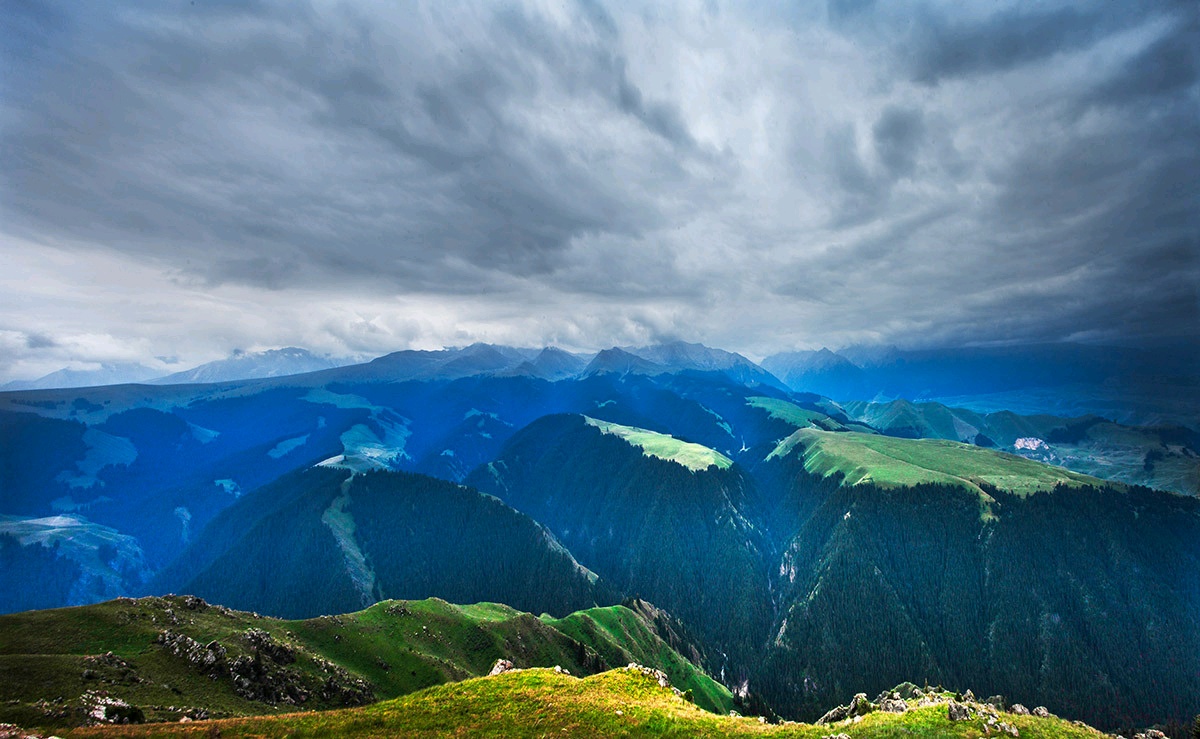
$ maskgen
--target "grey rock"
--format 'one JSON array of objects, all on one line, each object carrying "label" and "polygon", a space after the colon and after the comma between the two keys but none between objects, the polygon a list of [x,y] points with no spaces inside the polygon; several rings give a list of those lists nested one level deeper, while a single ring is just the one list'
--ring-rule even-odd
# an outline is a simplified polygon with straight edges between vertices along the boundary
[{"label": "grey rock", "polygon": [[947,716],[950,721],[960,721],[969,720],[973,717],[971,709],[967,705],[961,704],[955,701],[951,701],[948,705]]},{"label": "grey rock", "polygon": [[1038,706],[1031,710],[1031,715],[1038,717],[1050,717],[1051,715],[1047,708],[1043,706]]},{"label": "grey rock", "polygon": [[855,695],[849,705],[832,709],[815,722],[820,725],[824,725],[851,718],[865,715],[876,710],[877,706],[869,701],[863,692]]},{"label": "grey rock", "polygon": [[1008,708],[1009,712],[1015,715],[1029,715],[1031,711],[1021,704],[1017,703]]},{"label": "grey rock", "polygon": [[509,672],[514,670],[514,664],[509,660],[501,658],[496,661],[488,675],[489,676],[494,676]]},{"label": "grey rock", "polygon": [[885,712],[894,713],[904,713],[909,709],[906,701],[896,698],[886,698],[880,702],[880,710]]}]

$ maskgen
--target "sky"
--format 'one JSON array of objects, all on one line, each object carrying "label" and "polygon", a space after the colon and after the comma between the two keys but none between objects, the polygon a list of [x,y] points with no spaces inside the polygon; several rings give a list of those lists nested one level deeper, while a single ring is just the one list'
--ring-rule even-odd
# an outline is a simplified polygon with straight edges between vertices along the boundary
[{"label": "sky", "polygon": [[295,346],[340,356],[487,342],[586,350],[683,338],[761,357],[781,350],[874,343],[914,347],[1065,341],[1133,344],[1200,335],[1200,3],[1193,2],[719,2],[325,2],[202,0],[93,3],[9,0],[0,39],[0,380],[36,377],[61,367],[132,361],[173,371],[242,350]]}]

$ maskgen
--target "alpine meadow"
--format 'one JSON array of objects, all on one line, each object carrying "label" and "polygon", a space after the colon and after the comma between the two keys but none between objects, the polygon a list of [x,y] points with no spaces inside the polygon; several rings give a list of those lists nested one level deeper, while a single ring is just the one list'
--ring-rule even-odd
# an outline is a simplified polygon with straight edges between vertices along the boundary
[{"label": "alpine meadow", "polygon": [[14,0],[0,15],[0,613],[0,739],[91,737],[666,737],[1200,739],[1200,5],[1190,0],[983,1],[415,0],[122,0],[109,4]]}]

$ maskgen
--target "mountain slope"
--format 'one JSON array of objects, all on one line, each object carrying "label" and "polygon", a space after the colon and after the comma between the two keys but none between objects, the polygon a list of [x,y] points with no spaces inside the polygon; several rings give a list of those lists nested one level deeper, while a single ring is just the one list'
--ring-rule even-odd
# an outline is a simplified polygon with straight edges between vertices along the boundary
[{"label": "mountain slope", "polygon": [[[1200,649],[1200,501],[1178,495],[1105,484],[1077,476],[1047,490],[1045,475],[1073,475],[1056,468],[964,445],[801,430],[801,442],[765,461],[755,473],[782,486],[781,497],[796,516],[775,515],[776,535],[790,536],[779,559],[776,589],[780,606],[770,648],[758,686],[779,711],[809,716],[850,689],[882,690],[901,674],[942,684],[967,685],[1014,700],[1054,705],[1096,725],[1117,728],[1190,715],[1192,696],[1200,693],[1200,677],[1190,656]],[[883,485],[895,468],[894,456],[877,463],[868,445],[882,440],[939,456],[947,444],[953,454],[986,455],[975,481],[944,484],[936,475]],[[853,463],[827,468],[825,436],[836,441],[835,453],[857,443],[866,451],[846,454]],[[989,478],[994,464],[1012,464],[1012,472]],[[1031,468],[1039,473],[1020,480]]]},{"label": "mountain slope", "polygon": [[[214,520],[180,562],[157,579],[155,589],[188,592],[236,607],[289,617],[306,617],[351,611],[382,599],[439,597],[458,602],[492,601],[509,603],[522,610],[563,614],[581,608],[615,602],[617,597],[582,566],[541,525],[492,498],[465,487],[421,475],[381,471],[349,476],[346,471],[318,469],[304,472],[245,497]],[[187,566],[193,558],[200,567]]]},{"label": "mountain slope", "polygon": [[907,439],[855,432],[835,432],[806,428],[795,432],[776,447],[771,456],[784,456],[798,449],[807,472],[824,477],[839,475],[847,486],[870,482],[881,487],[896,487],[930,483],[959,486],[987,496],[984,486],[1023,495],[1038,491],[1049,491],[1060,485],[1079,487],[1083,485],[1103,486],[1104,481],[1012,455],[971,445],[937,439]]},{"label": "mountain slope", "polygon": [[997,447],[1016,454],[1106,479],[1195,495],[1200,493],[1200,433],[1182,426],[1133,427],[1115,423],[1096,416],[1065,418],[1048,415],[1024,416],[1005,411],[982,414],[967,409],[950,407],[934,402],[919,403],[898,400],[885,403],[849,402],[844,408],[857,419],[873,426],[888,435],[912,438],[939,438]]},{"label": "mountain slope", "polygon": [[695,629],[698,636],[716,649],[738,655],[738,662],[757,649],[771,616],[761,530],[744,512],[749,482],[737,469],[707,463],[715,453],[708,449],[703,469],[687,460],[669,461],[650,455],[626,438],[605,432],[584,417],[564,415],[541,418],[512,438],[497,461],[475,471],[468,481],[545,523],[581,562],[615,587],[663,606]]},{"label": "mountain slope", "polygon": [[779,378],[790,388],[797,391],[817,393],[841,400],[873,396],[875,392],[871,387],[869,378],[861,368],[842,355],[825,348],[818,351],[807,351],[780,353],[763,359],[762,366]]},{"label": "mountain slope", "polygon": [[[163,598],[125,599],[84,607],[0,616],[0,629],[7,635],[0,649],[0,720],[60,728],[84,722],[89,690],[103,689],[110,698],[126,702],[151,721],[176,721],[181,715],[218,717],[330,708],[392,698],[434,685],[487,674],[499,658],[511,661],[517,668],[561,666],[575,675],[587,675],[626,663],[633,654],[643,663],[666,670],[678,684],[694,691],[698,705],[727,714],[733,696],[662,642],[642,615],[621,606],[593,609],[555,621],[492,603],[458,606],[441,600],[387,601],[360,612],[300,621],[283,621],[211,605],[189,595]],[[57,704],[38,703],[46,695],[71,697]],[[579,628],[580,624],[605,624],[608,628]]]}]

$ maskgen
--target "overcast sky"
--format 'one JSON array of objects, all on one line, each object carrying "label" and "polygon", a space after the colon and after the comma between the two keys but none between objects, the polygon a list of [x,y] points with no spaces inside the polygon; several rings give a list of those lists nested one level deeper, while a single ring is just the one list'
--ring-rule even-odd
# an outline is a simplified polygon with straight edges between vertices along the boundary
[{"label": "overcast sky", "polygon": [[240,350],[296,345],[342,356],[485,341],[582,349],[683,338],[759,356],[786,349],[882,342],[911,346],[1027,341],[1131,342],[1200,334],[1200,2],[1175,3],[819,2],[341,2],[150,0],[144,3],[8,0],[0,37],[0,379],[31,377],[80,361],[139,361],[178,369]]}]

